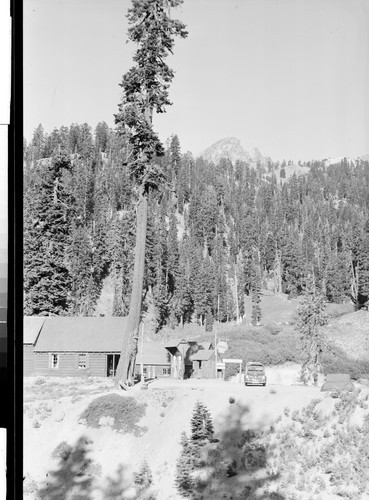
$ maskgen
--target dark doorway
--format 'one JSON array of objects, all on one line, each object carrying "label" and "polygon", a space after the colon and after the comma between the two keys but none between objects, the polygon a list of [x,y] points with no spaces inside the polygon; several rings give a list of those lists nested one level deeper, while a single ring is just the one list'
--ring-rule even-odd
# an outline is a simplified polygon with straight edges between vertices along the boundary
[{"label": "dark doorway", "polygon": [[191,378],[192,374],[194,370],[192,365],[185,365],[184,379],[188,379]]},{"label": "dark doorway", "polygon": [[120,356],[119,354],[110,354],[108,355],[107,356],[107,377],[115,377],[116,372]]}]

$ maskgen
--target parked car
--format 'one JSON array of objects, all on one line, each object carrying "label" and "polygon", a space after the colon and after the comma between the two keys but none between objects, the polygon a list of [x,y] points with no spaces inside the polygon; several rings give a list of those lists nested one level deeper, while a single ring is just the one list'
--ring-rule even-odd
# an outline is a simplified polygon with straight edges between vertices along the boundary
[{"label": "parked car", "polygon": [[245,385],[253,385],[260,384],[264,386],[266,385],[267,380],[265,372],[265,366],[258,362],[249,362],[246,364],[245,377]]}]

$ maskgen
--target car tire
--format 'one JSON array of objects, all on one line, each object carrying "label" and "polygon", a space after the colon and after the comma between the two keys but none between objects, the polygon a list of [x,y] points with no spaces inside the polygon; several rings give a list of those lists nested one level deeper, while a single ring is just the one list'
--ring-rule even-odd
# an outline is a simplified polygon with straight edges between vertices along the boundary
[{"label": "car tire", "polygon": [[264,386],[267,384],[265,383],[261,384]]}]

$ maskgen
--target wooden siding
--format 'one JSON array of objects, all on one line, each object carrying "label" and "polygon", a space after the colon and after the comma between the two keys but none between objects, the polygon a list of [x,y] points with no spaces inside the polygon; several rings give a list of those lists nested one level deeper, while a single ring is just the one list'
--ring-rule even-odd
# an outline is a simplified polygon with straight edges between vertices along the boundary
[{"label": "wooden siding", "polygon": [[[215,359],[211,359],[209,360],[195,361],[194,359],[193,364],[193,371],[192,378],[212,379],[217,377],[215,369]],[[201,363],[201,368],[200,366]]]},{"label": "wooden siding", "polygon": [[26,376],[34,376],[35,374],[34,361],[34,346],[32,345],[24,345],[23,356],[23,375]]},{"label": "wooden siding", "polygon": [[[34,367],[33,374],[39,376],[62,376],[66,377],[71,376],[86,376],[107,377],[107,356],[119,353],[87,353],[87,365],[86,369],[78,369],[78,353],[70,352],[55,352],[51,354],[59,354],[59,361],[57,369],[49,367],[51,353],[45,352],[33,352],[28,353],[27,359],[31,362],[34,356]],[[170,377],[170,363],[166,365],[155,365],[144,364],[147,375],[157,377]],[[136,365],[135,373],[140,373],[140,364]]]},{"label": "wooden siding", "polygon": [[95,376],[102,377],[106,376],[106,363],[107,353],[87,353],[87,365],[86,369],[78,369],[78,353],[52,353],[59,355],[59,363],[58,368],[49,368],[49,358],[51,353],[45,353],[37,352],[34,354],[35,358],[35,375],[48,376]]},{"label": "wooden siding", "polygon": [[89,371],[90,371],[89,375],[91,376],[102,377],[106,377],[107,375],[107,354],[103,353],[90,353],[89,356]]},{"label": "wooden siding", "polygon": [[[159,378],[166,377],[170,377],[170,373],[171,369],[170,365],[153,365],[145,364],[143,365],[144,369],[144,373],[145,377],[152,378],[158,377]],[[135,369],[135,374],[140,376],[141,372],[141,368],[140,364],[136,364]]]}]

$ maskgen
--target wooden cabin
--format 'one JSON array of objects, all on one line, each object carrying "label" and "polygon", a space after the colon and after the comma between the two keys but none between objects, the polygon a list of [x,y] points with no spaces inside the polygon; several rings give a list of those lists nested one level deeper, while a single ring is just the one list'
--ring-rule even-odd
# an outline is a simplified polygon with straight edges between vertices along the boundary
[{"label": "wooden cabin", "polygon": [[142,361],[144,377],[148,379],[164,377],[171,377],[171,356],[162,343],[154,342],[144,342],[142,348],[140,342],[138,346],[138,351],[136,359],[135,374],[140,375],[141,373],[141,359]]},{"label": "wooden cabin", "polygon": [[[115,376],[121,350],[122,338],[128,319],[124,317],[72,317],[55,316],[51,317],[24,317],[24,376],[86,376],[109,377]],[[143,357],[144,369],[147,373],[158,377],[170,375],[171,361],[168,357],[168,352],[162,343],[143,343]],[[140,348],[136,363],[136,372],[139,372],[140,354]]]},{"label": "wooden cabin", "polygon": [[202,349],[197,352],[191,356],[193,364],[193,378],[202,378],[206,379],[213,378],[217,378],[216,358],[215,354],[215,350],[208,350]]}]

